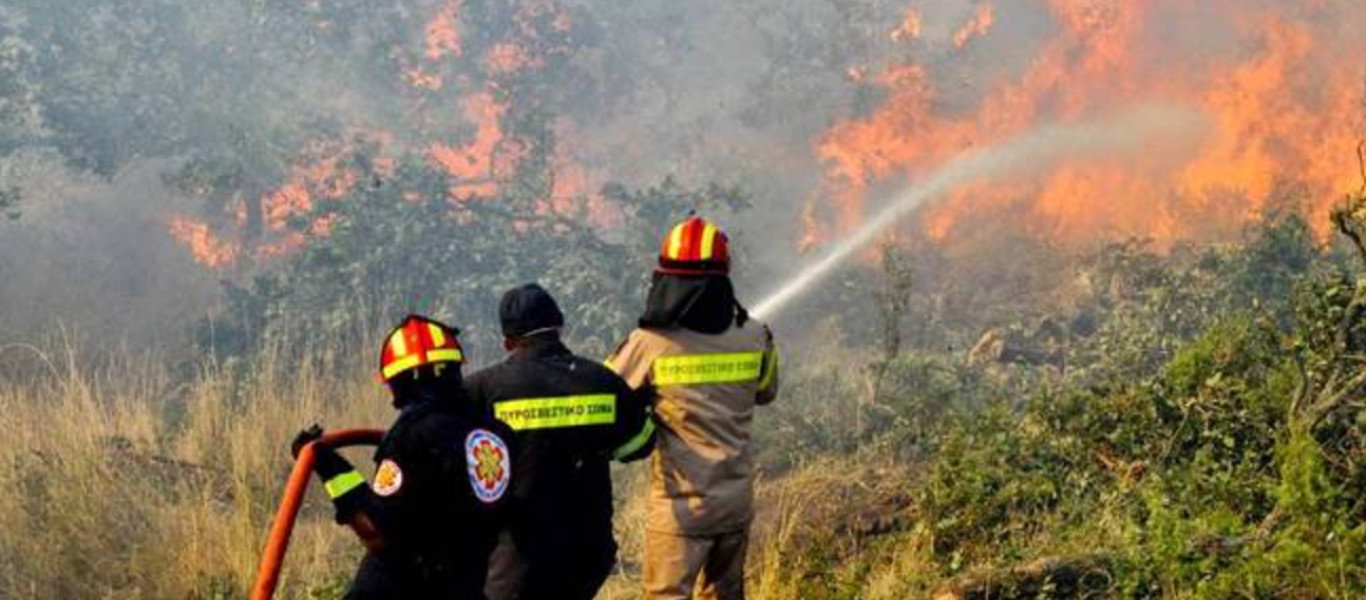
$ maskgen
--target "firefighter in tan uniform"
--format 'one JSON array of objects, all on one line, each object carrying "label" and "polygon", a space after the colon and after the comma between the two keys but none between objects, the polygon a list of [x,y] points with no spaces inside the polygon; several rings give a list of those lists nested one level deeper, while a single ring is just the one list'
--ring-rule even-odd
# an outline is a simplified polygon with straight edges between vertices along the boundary
[{"label": "firefighter in tan uniform", "polygon": [[750,425],[756,407],[774,401],[778,388],[778,356],[768,327],[750,318],[736,300],[729,276],[728,238],[713,225],[693,216],[672,229],[664,243],[640,324],[607,362],[632,388],[655,387],[654,414],[658,424],[656,449],[652,457],[643,578],[647,597],[653,600],[689,600],[696,594],[705,599],[738,600],[744,599],[744,567],[749,526],[753,515],[753,468],[750,447]]}]

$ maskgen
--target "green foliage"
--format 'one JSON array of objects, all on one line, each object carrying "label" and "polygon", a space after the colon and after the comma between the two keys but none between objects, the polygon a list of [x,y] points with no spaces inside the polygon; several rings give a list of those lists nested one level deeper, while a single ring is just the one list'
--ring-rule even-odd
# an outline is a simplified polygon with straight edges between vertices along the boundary
[{"label": "green foliage", "polygon": [[1200,335],[1217,320],[1235,312],[1268,317],[1283,329],[1292,327],[1295,289],[1311,271],[1335,265],[1334,259],[1322,252],[1303,218],[1295,214],[1273,214],[1246,233],[1244,242],[1200,250],[1178,249],[1169,255],[1155,253],[1139,242],[1112,245],[1093,256],[1082,269],[1091,289],[1086,304],[1077,311],[1095,331],[1079,331],[1080,342],[1070,346],[1068,362],[1076,377],[1092,383],[1130,381],[1155,374],[1184,344]]},{"label": "green foliage", "polygon": [[[1299,218],[1278,216],[1251,231],[1245,241],[1193,254],[1159,255],[1133,245],[1110,247],[1090,264],[1091,289],[1074,308],[1095,318],[1091,333],[1072,331],[1066,372],[1045,364],[984,372],[959,366],[958,359],[915,350],[886,367],[884,392],[862,412],[890,425],[859,428],[844,441],[847,452],[874,447],[904,461],[908,489],[915,495],[908,526],[890,534],[901,544],[928,548],[925,558],[940,582],[987,572],[1002,577],[1012,568],[1045,557],[1104,557],[1109,597],[1129,599],[1261,599],[1354,598],[1366,595],[1366,524],[1363,431],[1363,293],[1356,272],[1318,244]],[[861,554],[828,557],[805,568],[868,574],[865,582],[842,582],[865,592],[898,564],[894,557],[868,550]],[[929,593],[922,564],[902,579],[917,582],[902,594]]]},{"label": "green foliage", "polygon": [[957,572],[972,562],[1000,560],[1019,550],[1004,545],[1013,536],[1026,536],[1038,516],[1054,508],[1062,496],[1065,470],[1071,459],[1058,453],[1056,446],[1044,443],[1025,428],[1017,426],[1016,416],[1003,408],[998,407],[965,416],[945,426],[935,452],[936,458],[932,464],[918,502],[925,528],[932,534],[934,551],[948,572]]},{"label": "green foliage", "polygon": [[423,159],[405,160],[393,177],[326,204],[296,224],[302,230],[319,222],[330,223],[327,235],[311,237],[306,247],[270,273],[257,277],[250,288],[235,287],[228,292],[229,313],[204,330],[204,338],[223,351],[239,351],[264,343],[290,344],[324,332],[362,341],[409,311],[435,315],[467,329],[467,344],[488,353],[483,360],[498,356],[497,306],[503,291],[526,281],[541,281],[560,299],[572,335],[584,353],[603,354],[632,324],[651,270],[657,236],[692,207],[742,207],[743,199],[736,191],[719,188],[687,189],[670,180],[647,190],[629,192],[616,185],[606,193],[623,208],[624,230],[639,233],[635,238],[608,241],[582,203],[569,212],[549,209],[534,196],[518,196],[516,190],[493,197],[448,198],[450,178]]}]

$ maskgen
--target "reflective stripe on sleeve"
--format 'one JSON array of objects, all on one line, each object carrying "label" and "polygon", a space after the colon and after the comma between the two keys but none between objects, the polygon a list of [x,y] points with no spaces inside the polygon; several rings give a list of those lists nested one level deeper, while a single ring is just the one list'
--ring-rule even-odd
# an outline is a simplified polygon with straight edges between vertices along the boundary
[{"label": "reflective stripe on sleeve", "polygon": [[765,353],[765,359],[763,365],[763,372],[757,388],[761,391],[767,390],[772,384],[777,371],[779,357],[777,347],[775,344],[774,347]]},{"label": "reflective stripe on sleeve", "polygon": [[569,396],[512,400],[500,402],[495,405],[495,417],[516,431],[612,424],[616,422],[616,397],[612,394]]},{"label": "reflective stripe on sleeve", "polygon": [[653,418],[647,416],[643,427],[639,433],[630,440],[618,448],[613,453],[613,460],[620,460],[636,452],[648,443],[655,430],[655,424]]},{"label": "reflective stripe on sleeve", "polygon": [[324,485],[329,498],[336,499],[365,483],[364,477],[357,471],[352,470],[336,476],[326,481]]},{"label": "reflective stripe on sleeve", "polygon": [[655,385],[674,385],[734,383],[759,380],[763,362],[764,352],[745,352],[741,353],[727,353],[667,356],[656,358],[653,364],[653,377]]}]

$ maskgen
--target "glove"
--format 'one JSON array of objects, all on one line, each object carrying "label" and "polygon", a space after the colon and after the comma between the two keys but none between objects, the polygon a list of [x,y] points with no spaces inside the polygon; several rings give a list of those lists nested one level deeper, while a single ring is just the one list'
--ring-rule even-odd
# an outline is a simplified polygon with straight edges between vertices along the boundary
[{"label": "glove", "polygon": [[[322,480],[326,481],[337,475],[352,470],[351,464],[342,457],[332,447],[318,442],[314,447],[314,459],[313,470]],[[291,451],[296,460],[304,446],[321,439],[325,430],[319,424],[315,424],[309,428],[298,433],[291,444]]]},{"label": "glove", "polygon": [[296,459],[304,446],[319,439],[323,436],[324,431],[322,427],[315,423],[310,428],[299,431],[291,444],[291,455]]}]

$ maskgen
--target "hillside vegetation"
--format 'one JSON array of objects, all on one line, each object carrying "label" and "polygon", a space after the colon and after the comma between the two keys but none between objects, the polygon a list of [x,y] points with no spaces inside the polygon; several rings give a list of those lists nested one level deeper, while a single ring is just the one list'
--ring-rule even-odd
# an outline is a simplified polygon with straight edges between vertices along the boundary
[{"label": "hillside vegetation", "polygon": [[[501,356],[496,303],[504,289],[537,279],[565,308],[572,347],[602,357],[635,323],[663,232],[695,209],[731,235],[737,288],[744,299],[810,261],[904,183],[936,180],[932,166],[1036,123],[1098,112],[1152,82],[1181,99],[1221,98],[1211,115],[1225,134],[1195,165],[1214,169],[1201,191],[1176,203],[1147,194],[1186,185],[1114,186],[1069,166],[1040,180],[1086,181],[1081,193],[1043,194],[1033,183],[978,205],[976,183],[889,231],[880,251],[866,253],[772,320],[785,359],[782,397],[754,421],[761,476],[749,582],[755,600],[1366,599],[1366,198],[1359,193],[1318,223],[1343,163],[1325,160],[1360,130],[1355,41],[1352,2],[1228,2],[1196,11],[1131,2],[999,2],[994,34],[946,46],[950,13],[977,11],[989,29],[993,3],[795,1],[657,2],[15,0],[0,3],[0,445],[0,600],[221,600],[245,598],[289,465],[288,442],[301,427],[384,427],[393,417],[386,391],[373,381],[378,337],[405,314],[417,311],[460,326],[472,370]],[[327,600],[339,597],[362,550],[312,489],[277,598]],[[639,598],[643,465],[616,468],[621,563],[601,598]],[[1098,165],[1134,184],[1195,159],[1196,146]],[[1161,248],[1143,239],[1081,247],[1119,232],[1106,211],[1179,224]],[[1019,222],[1046,198],[1088,217],[1050,224]],[[962,217],[930,239],[925,217],[946,206]],[[1108,60],[1139,69],[1116,88]],[[1161,52],[1121,53],[1149,42],[1169,37]]]},{"label": "hillside vegetation", "polygon": [[[863,275],[877,291],[867,298],[892,340],[792,356],[783,400],[760,416],[758,445],[764,469],[750,580],[754,598],[1020,598],[1359,598],[1366,593],[1366,467],[1362,312],[1366,303],[1357,236],[1361,200],[1334,215],[1340,239],[1324,246],[1298,216],[1270,216],[1239,243],[1158,255],[1137,244],[1114,245],[1079,263],[1070,299],[1028,320],[991,329],[970,353],[910,343],[896,335],[918,317],[915,281],[887,248],[880,272]],[[285,444],[297,427],[315,421],[337,426],[382,425],[392,414],[369,374],[370,343],[338,340],[307,351],[261,346],[250,353],[194,363],[154,357],[92,367],[59,355],[34,356],[40,372],[0,388],[0,487],[0,598],[243,598],[289,462]],[[349,534],[334,526],[315,489],[291,553],[282,598],[332,598],[340,591],[359,551]],[[603,598],[637,597],[641,469],[618,470],[622,564]],[[947,330],[925,335],[970,341],[977,333]]]},{"label": "hillside vegetation", "polygon": [[1158,256],[1132,244],[1112,247],[1090,260],[1073,307],[1037,322],[990,331],[964,363],[963,357],[910,351],[872,357],[859,375],[834,365],[793,385],[797,409],[779,413],[767,448],[790,447],[788,475],[770,480],[779,514],[770,514],[765,547],[776,562],[763,564],[765,598],[1358,598],[1366,594],[1363,446],[1363,356],[1360,199],[1334,214],[1345,254],[1320,246],[1300,218],[1272,216],[1239,244]]}]

